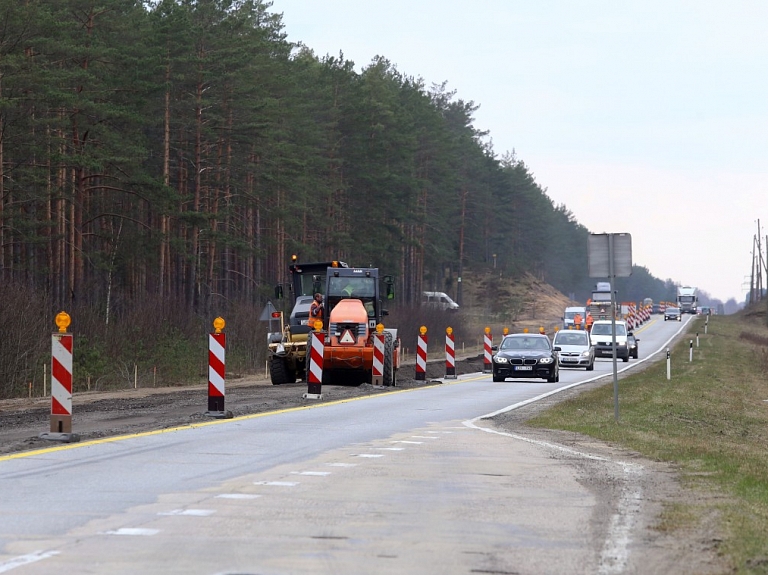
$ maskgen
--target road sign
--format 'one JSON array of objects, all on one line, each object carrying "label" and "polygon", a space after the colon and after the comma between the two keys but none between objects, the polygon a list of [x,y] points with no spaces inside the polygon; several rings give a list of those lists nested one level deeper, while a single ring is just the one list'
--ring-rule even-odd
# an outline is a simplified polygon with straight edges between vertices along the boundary
[{"label": "road sign", "polygon": [[[589,277],[594,278],[623,277],[629,277],[632,272],[631,234],[626,233],[605,234],[590,234],[588,240],[588,261]],[[611,266],[611,253],[613,261]]]}]

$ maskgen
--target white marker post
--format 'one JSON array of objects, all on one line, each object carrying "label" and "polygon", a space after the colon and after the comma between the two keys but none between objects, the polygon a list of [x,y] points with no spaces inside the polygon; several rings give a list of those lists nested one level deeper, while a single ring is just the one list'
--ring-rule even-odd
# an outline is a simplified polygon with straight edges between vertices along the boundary
[{"label": "white marker post", "polygon": [[689,349],[689,362],[692,362],[693,356],[693,340],[690,340]]},{"label": "white marker post", "polygon": [[670,352],[668,347],[667,349],[666,355],[667,369],[667,380],[671,380],[671,365]]}]

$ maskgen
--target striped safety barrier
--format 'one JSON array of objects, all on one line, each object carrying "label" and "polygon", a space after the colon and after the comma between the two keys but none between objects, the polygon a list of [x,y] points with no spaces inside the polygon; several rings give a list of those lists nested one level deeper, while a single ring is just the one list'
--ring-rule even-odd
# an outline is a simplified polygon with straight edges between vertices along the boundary
[{"label": "striped safety barrier", "polygon": [[208,410],[205,415],[218,418],[232,418],[233,413],[225,410],[225,368],[226,336],[223,332],[226,323],[223,318],[217,317],[213,322],[214,332],[209,334],[208,373]]},{"label": "striped safety barrier", "polygon": [[80,439],[79,435],[72,433],[72,401],[73,379],[73,335],[66,331],[72,320],[67,313],[62,311],[55,317],[55,322],[58,327],[58,333],[52,334],[51,358],[51,399],[50,432],[40,433],[39,438],[64,442],[76,442]]},{"label": "striped safety barrier", "polygon": [[492,353],[493,337],[491,332],[490,327],[486,327],[484,333],[484,366],[483,373],[490,373],[492,370]]},{"label": "striped safety barrier", "polygon": [[451,327],[447,327],[446,330],[445,353],[446,361],[446,378],[456,378],[455,355],[455,345],[453,331]]},{"label": "striped safety barrier", "polygon": [[415,379],[423,382],[426,378],[427,348],[428,341],[427,336],[427,329],[425,326],[421,326],[419,335],[417,341],[417,354],[415,372]]},{"label": "striped safety barrier", "polygon": [[323,362],[324,352],[324,333],[321,331],[316,331],[310,334],[311,345],[308,351],[307,367],[306,368],[307,375],[308,391],[302,396],[306,399],[322,399]]},{"label": "striped safety barrier", "polygon": [[377,332],[373,334],[373,352],[372,375],[372,385],[382,385],[384,377],[384,360],[385,340],[385,336],[383,332]]}]

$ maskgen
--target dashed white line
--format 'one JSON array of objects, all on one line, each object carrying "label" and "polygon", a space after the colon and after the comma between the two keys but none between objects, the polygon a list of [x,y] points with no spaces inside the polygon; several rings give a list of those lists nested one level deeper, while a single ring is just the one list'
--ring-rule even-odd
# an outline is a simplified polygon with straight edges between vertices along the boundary
[{"label": "dashed white line", "polygon": [[306,476],[327,476],[331,474],[331,472],[317,471],[305,471],[301,472],[297,471],[292,471],[291,474]]},{"label": "dashed white line", "polygon": [[424,443],[424,442],[419,441],[399,440],[395,440],[397,441],[392,441],[392,443],[396,443],[411,444],[420,445]]},{"label": "dashed white line", "polygon": [[406,449],[403,447],[374,447],[374,449],[382,450],[395,451],[402,451]]},{"label": "dashed white line", "polygon": [[346,463],[336,462],[334,463],[326,463],[326,465],[334,467],[354,467],[358,465],[359,464],[353,463]]},{"label": "dashed white line", "polygon": [[121,529],[107,531],[103,533],[108,535],[133,536],[151,536],[155,535],[161,531],[157,529],[141,528],[119,528]]},{"label": "dashed white line", "polygon": [[384,457],[384,455],[380,454],[356,454],[352,456],[364,458],[377,458]]},{"label": "dashed white line", "polygon": [[280,481],[258,481],[253,483],[255,485],[278,486],[292,487],[298,485],[298,482]]},{"label": "dashed white line", "polygon": [[60,553],[59,551],[35,551],[35,552],[13,558],[7,561],[0,563],[0,573],[5,573],[15,568],[33,563],[56,555]]},{"label": "dashed white line", "polygon": [[216,511],[215,510],[199,509],[177,509],[167,512],[161,512],[157,515],[164,516],[188,516],[205,517],[213,515]]}]

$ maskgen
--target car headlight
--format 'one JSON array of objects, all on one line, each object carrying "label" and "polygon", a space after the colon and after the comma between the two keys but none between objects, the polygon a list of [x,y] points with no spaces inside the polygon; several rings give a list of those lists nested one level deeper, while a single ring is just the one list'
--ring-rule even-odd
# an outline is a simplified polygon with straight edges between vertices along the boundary
[{"label": "car headlight", "polygon": [[553,362],[554,361],[553,358],[549,357],[544,357],[546,358],[541,358],[539,361],[540,364],[549,364]]},{"label": "car headlight", "polygon": [[588,350],[581,352],[581,357],[586,358],[590,356],[590,351]]},{"label": "car headlight", "polygon": [[508,359],[505,357],[501,357],[498,356],[494,357],[494,362],[499,363],[508,363]]}]

